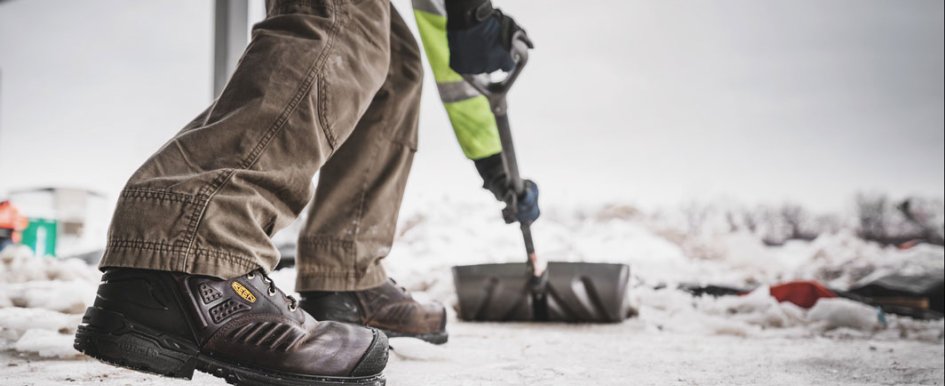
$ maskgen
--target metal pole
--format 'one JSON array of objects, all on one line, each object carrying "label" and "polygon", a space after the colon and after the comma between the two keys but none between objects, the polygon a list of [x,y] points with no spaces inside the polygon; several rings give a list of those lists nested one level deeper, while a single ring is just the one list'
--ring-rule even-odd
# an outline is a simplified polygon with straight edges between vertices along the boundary
[{"label": "metal pole", "polygon": [[[3,91],[3,73],[1,68],[0,70],[0,138],[1,140],[3,135],[2,131],[3,127],[2,122],[3,117],[2,113],[3,101],[2,95],[3,97],[2,89]],[[2,190],[2,185],[0,185],[0,199],[2,199],[2,195],[5,193],[3,188]],[[2,152],[0,152],[0,165],[2,165]],[[2,150],[2,146],[3,142],[0,140],[0,150]]]},{"label": "metal pole", "polygon": [[248,32],[249,25],[248,16],[249,0],[215,0],[215,7],[213,87],[213,98],[219,96],[236,66],[244,49],[248,43]]}]

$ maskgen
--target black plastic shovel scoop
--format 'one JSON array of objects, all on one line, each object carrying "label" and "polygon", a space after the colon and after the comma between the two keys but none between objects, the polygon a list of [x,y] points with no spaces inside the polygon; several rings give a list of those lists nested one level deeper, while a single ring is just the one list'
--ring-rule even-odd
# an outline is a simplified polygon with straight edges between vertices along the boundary
[{"label": "black plastic shovel scoop", "polygon": [[[546,321],[608,323],[624,321],[629,312],[625,301],[630,269],[626,264],[545,262],[536,255],[529,224],[522,224],[521,229],[527,254],[526,263],[484,264],[452,267],[454,282],[458,297],[459,317],[464,320],[487,321]],[[507,113],[506,95],[527,62],[529,48],[517,37],[514,41],[513,57],[517,67],[501,81],[496,82],[473,76],[465,76],[466,81],[487,97],[496,120],[502,146],[502,153],[510,180],[516,194],[508,199],[503,214],[507,219],[514,218],[517,198],[525,189],[519,173]]]}]

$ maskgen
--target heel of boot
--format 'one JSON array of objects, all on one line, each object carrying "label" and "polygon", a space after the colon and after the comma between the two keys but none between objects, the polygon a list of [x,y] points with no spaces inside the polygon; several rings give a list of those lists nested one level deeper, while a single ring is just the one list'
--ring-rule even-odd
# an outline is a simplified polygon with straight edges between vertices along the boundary
[{"label": "heel of boot", "polygon": [[197,363],[198,348],[192,343],[170,335],[164,334],[127,319],[122,314],[95,307],[89,307],[76,333],[74,349],[99,360],[130,369],[178,378],[191,379]]}]

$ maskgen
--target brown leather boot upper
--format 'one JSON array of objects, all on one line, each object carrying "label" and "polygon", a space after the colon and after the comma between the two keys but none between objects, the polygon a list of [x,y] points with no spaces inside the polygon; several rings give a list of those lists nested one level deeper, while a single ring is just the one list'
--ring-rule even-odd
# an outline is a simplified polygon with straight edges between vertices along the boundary
[{"label": "brown leather boot upper", "polygon": [[[94,307],[96,315],[106,313],[117,315],[156,334],[170,335],[185,342],[192,341],[200,355],[249,368],[279,373],[341,377],[360,377],[379,374],[387,363],[387,339],[382,332],[348,324],[316,320],[299,308],[295,300],[279,291],[264,274],[254,273],[228,280],[185,274],[133,269],[114,269],[105,273]],[[88,323],[94,325],[95,317],[90,317]]]},{"label": "brown leather boot upper", "polygon": [[364,325],[381,329],[390,337],[415,337],[435,343],[444,343],[448,338],[445,330],[446,320],[445,306],[437,302],[421,303],[414,299],[402,288],[397,285],[392,279],[379,286],[367,290],[344,292],[304,292],[301,306],[319,320],[333,320]]},{"label": "brown leather boot upper", "polygon": [[318,322],[298,307],[294,300],[290,301],[273,287],[268,278],[258,274],[251,274],[238,279],[223,281],[194,276],[183,278],[189,290],[195,292],[196,308],[207,324],[199,334],[206,337],[203,347],[206,351],[237,360],[252,358],[253,363],[267,368],[280,369],[294,372],[346,376],[361,370],[356,367],[377,339],[378,332],[334,322]]}]

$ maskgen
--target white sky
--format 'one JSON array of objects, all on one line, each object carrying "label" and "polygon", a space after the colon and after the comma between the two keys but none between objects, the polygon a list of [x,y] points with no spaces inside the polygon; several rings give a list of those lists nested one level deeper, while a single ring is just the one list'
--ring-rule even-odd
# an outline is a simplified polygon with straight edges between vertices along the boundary
[{"label": "white sky", "polygon": [[[945,196],[945,118],[943,114],[943,2],[935,0],[890,1],[866,0],[567,1],[496,0],[528,29],[537,45],[530,64],[510,97],[511,116],[523,173],[539,181],[544,199],[551,202],[616,200],[651,205],[670,205],[691,199],[725,197],[752,202],[796,201],[821,209],[835,209],[847,204],[854,193],[861,190]],[[212,1],[183,0],[141,1],[103,0],[13,0],[0,3],[0,191],[45,184],[90,187],[114,196],[133,169],[211,101]],[[407,198],[423,195],[476,194],[487,200],[471,164],[463,159],[438,100],[431,78],[425,90],[420,149]],[[412,25],[407,1],[395,2]]]}]

